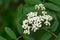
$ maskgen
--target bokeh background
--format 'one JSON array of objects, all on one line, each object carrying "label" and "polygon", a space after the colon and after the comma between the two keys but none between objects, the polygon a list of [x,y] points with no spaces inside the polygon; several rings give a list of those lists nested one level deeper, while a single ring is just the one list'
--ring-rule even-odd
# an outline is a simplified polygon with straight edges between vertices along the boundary
[{"label": "bokeh background", "polygon": [[60,0],[0,0],[0,40],[60,40],[60,39],[55,38],[54,35],[53,35],[46,31],[42,29],[39,30],[35,33],[30,34],[32,35],[23,35],[23,30],[21,26],[22,25],[22,21],[27,17],[25,16],[28,12],[35,11],[34,7],[36,4],[43,3],[45,6],[49,14],[52,15],[53,19],[51,27],[47,28],[47,29],[51,31],[59,37],[60,37]]}]

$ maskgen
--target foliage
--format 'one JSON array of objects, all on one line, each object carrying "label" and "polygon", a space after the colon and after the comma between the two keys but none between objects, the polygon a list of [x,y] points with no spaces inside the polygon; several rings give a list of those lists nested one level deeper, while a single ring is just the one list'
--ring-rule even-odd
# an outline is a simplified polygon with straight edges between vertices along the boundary
[{"label": "foliage", "polygon": [[[60,40],[60,39],[54,37],[54,34],[56,34],[59,37],[60,37],[60,27],[59,27],[60,25],[59,24],[60,24],[60,0],[0,0],[0,40]],[[43,3],[44,4],[47,10],[49,15],[51,15],[53,17],[53,21],[51,22],[52,23],[50,27],[45,27],[45,29],[49,30],[49,31],[44,30],[44,28],[43,28],[34,33],[32,33],[30,35],[25,35],[25,34],[23,34],[23,29],[22,29],[22,22],[26,18],[26,14],[32,11],[38,11],[34,9],[34,5],[39,4],[39,3]],[[53,34],[53,33],[55,33]],[[52,33],[51,33],[52,32]]]}]

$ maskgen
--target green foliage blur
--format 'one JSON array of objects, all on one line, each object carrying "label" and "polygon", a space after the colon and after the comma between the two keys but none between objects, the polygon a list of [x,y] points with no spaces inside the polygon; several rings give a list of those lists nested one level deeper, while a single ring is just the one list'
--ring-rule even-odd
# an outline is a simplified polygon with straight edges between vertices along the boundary
[{"label": "green foliage blur", "polygon": [[26,14],[32,11],[35,11],[34,7],[36,4],[43,3],[45,6],[50,16],[51,14],[53,18],[53,21],[51,23],[53,24],[49,27],[45,29],[52,31],[50,32],[52,32],[60,38],[60,0],[0,0],[0,40],[60,40],[60,39],[59,39],[55,37],[53,37],[55,36],[50,33],[42,29],[41,29],[34,33],[32,33],[29,35],[24,35],[23,32],[22,25],[22,21],[26,18]]}]

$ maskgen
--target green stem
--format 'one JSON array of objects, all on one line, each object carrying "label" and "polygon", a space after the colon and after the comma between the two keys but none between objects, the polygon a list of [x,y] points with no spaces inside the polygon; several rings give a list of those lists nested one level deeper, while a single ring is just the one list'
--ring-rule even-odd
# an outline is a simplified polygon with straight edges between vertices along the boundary
[{"label": "green stem", "polygon": [[15,40],[19,40],[22,36],[20,36]]},{"label": "green stem", "polygon": [[44,28],[43,29],[51,34],[58,39],[60,39],[56,34],[51,31]]}]

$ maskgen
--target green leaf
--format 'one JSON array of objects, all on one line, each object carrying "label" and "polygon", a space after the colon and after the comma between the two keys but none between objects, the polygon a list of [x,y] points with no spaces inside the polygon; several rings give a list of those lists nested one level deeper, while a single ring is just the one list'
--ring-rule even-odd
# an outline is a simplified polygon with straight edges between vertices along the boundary
[{"label": "green leaf", "polygon": [[16,39],[17,38],[15,33],[8,27],[5,27],[5,31],[9,36],[11,39]]},{"label": "green leaf", "polygon": [[[24,8],[22,4],[18,6],[17,11],[18,13],[17,13],[17,21],[22,19],[21,18],[24,14],[23,14],[23,8]],[[22,18],[23,19],[23,18]]]},{"label": "green leaf", "polygon": [[22,25],[21,25],[23,20],[25,19],[25,14],[23,12],[23,8],[24,8],[22,4],[20,6],[19,4],[17,11],[18,9],[17,13],[18,12],[17,14],[16,23],[18,31],[19,34],[23,34],[23,32]]},{"label": "green leaf", "polygon": [[35,11],[35,8],[34,7],[30,7],[26,6],[25,8],[24,6],[24,14],[28,14],[27,13]]},{"label": "green leaf", "polygon": [[55,13],[54,12],[52,16],[54,17],[54,22],[51,27],[51,29],[53,32],[56,31],[57,27],[58,28],[59,23],[57,17]]},{"label": "green leaf", "polygon": [[30,35],[25,35],[22,37],[26,40],[34,40],[34,38]]},{"label": "green leaf", "polygon": [[45,7],[52,10],[59,12],[60,12],[60,7],[51,3],[45,3]]},{"label": "green leaf", "polygon": [[37,34],[34,34],[35,39],[38,40],[49,40],[50,39],[52,35],[44,30],[42,29],[37,32],[35,33]]},{"label": "green leaf", "polygon": [[17,9],[18,14],[19,14],[23,13],[23,7],[25,7],[21,4],[20,4]]},{"label": "green leaf", "polygon": [[50,39],[52,35],[50,33],[46,32],[45,32],[41,38],[40,40],[49,40]]},{"label": "green leaf", "polygon": [[33,33],[33,36],[35,40],[41,40],[42,37],[45,33],[45,31],[41,29],[39,30],[36,31],[38,32]]},{"label": "green leaf", "polygon": [[56,12],[57,17],[60,18],[60,13],[58,13]]},{"label": "green leaf", "polygon": [[60,6],[60,0],[47,0],[49,1],[56,4]]},{"label": "green leaf", "polygon": [[21,24],[17,24],[18,33],[21,34],[23,34],[23,30]]},{"label": "green leaf", "polygon": [[0,40],[7,40],[1,36],[0,35]]},{"label": "green leaf", "polygon": [[40,0],[36,1],[38,0],[26,0],[24,1],[28,4],[38,4],[42,2]]},{"label": "green leaf", "polygon": [[21,24],[24,19],[26,18],[26,14],[23,13],[24,10],[22,9],[24,8],[22,4],[20,6],[19,4],[17,11],[18,9],[17,13],[18,11],[16,20],[17,24]]}]

